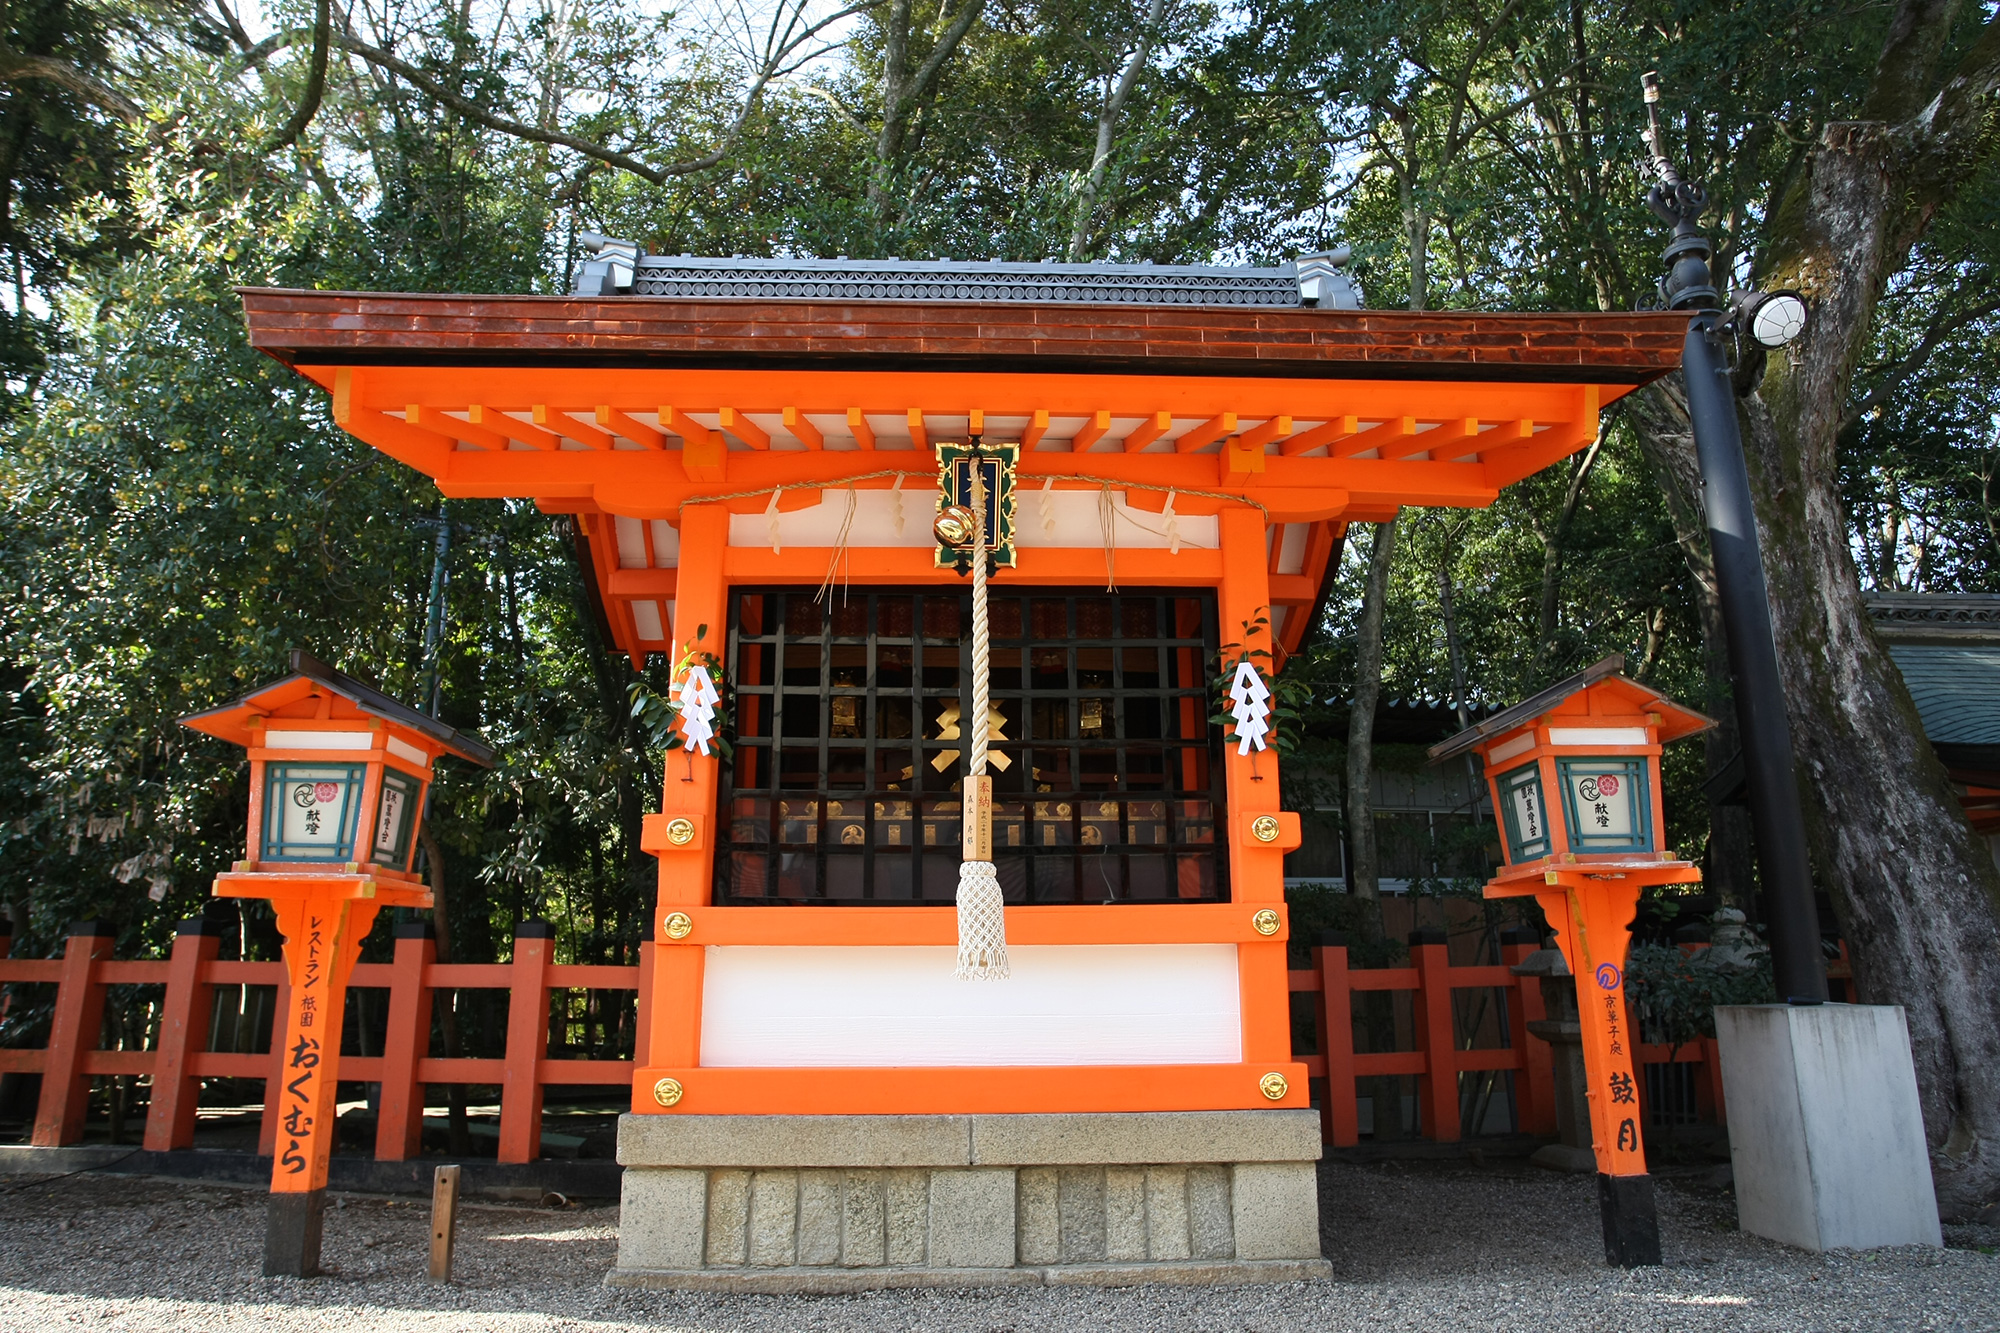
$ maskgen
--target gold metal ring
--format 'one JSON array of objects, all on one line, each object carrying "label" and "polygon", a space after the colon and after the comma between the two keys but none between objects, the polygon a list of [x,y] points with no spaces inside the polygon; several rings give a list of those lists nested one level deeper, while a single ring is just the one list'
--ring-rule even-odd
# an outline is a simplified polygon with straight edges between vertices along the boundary
[{"label": "gold metal ring", "polygon": [[1277,840],[1281,831],[1280,822],[1275,816],[1267,814],[1256,817],[1251,824],[1252,835],[1259,841],[1267,843]]},{"label": "gold metal ring", "polygon": [[670,939],[679,940],[686,938],[693,930],[693,922],[686,913],[677,911],[670,914],[666,919],[663,927],[665,935]]},{"label": "gold metal ring", "polygon": [[1275,909],[1266,908],[1258,911],[1252,917],[1253,928],[1261,935],[1270,936],[1275,934],[1280,930],[1282,923],[1279,913]]},{"label": "gold metal ring", "polygon": [[1281,1101],[1289,1092],[1289,1081],[1280,1073],[1273,1071],[1263,1076],[1259,1083],[1259,1088],[1265,1097],[1273,1101]]},{"label": "gold metal ring", "polygon": [[656,1102],[663,1107],[672,1107],[679,1103],[685,1094],[682,1084],[674,1078],[668,1077],[657,1081],[653,1088],[653,1095]]},{"label": "gold metal ring", "polygon": [[694,839],[696,832],[695,824],[690,818],[678,817],[669,822],[666,831],[667,841],[674,846],[684,846]]}]

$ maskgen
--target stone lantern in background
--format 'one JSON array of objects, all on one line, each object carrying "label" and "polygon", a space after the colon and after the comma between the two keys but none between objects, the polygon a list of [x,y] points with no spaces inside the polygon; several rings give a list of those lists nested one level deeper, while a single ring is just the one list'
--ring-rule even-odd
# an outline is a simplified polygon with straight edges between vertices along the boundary
[{"label": "stone lantern in background", "polygon": [[182,719],[183,725],[246,747],[251,768],[247,858],[216,878],[214,896],[270,900],[283,938],[290,994],[283,1020],[283,1076],[270,1086],[282,1116],[274,1162],[264,1264],[265,1275],[309,1276],[317,1272],[328,1161],[335,1135],[335,1095],[347,982],[362,943],[382,906],[431,907],[431,893],[411,870],[434,761],[446,753],[488,767],[496,757],[486,746],[297,650],[290,655],[293,674],[220,708]]},{"label": "stone lantern in background", "polygon": [[1640,1037],[1624,996],[1624,967],[1640,893],[1649,886],[1699,881],[1699,869],[1664,849],[1659,760],[1664,743],[1708,729],[1714,722],[1619,674],[1625,661],[1616,654],[1432,748],[1434,762],[1471,751],[1481,756],[1500,829],[1506,864],[1484,890],[1488,898],[1534,896],[1575,979],[1607,1261],[1627,1268],[1661,1262],[1653,1188],[1647,1173],[1633,1051]]}]

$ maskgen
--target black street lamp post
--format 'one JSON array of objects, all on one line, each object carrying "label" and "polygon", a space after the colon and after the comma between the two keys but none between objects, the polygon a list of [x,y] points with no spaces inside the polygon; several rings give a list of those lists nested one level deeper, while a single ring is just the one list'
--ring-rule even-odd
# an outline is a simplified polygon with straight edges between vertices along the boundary
[{"label": "black street lamp post", "polygon": [[1649,119],[1648,144],[1659,181],[1648,193],[1647,206],[1672,225],[1675,233],[1662,258],[1670,267],[1660,291],[1666,308],[1691,311],[1683,367],[1734,694],[1777,995],[1794,1004],[1823,1004],[1828,994],[1784,693],[1778,670],[1766,581],[1731,379],[1722,339],[1740,327],[1766,347],[1782,347],[1804,328],[1804,303],[1795,292],[1752,293],[1725,309],[1710,269],[1711,246],[1695,229],[1708,200],[1702,185],[1681,179],[1663,151],[1657,108],[1659,92],[1656,75],[1644,76]]}]

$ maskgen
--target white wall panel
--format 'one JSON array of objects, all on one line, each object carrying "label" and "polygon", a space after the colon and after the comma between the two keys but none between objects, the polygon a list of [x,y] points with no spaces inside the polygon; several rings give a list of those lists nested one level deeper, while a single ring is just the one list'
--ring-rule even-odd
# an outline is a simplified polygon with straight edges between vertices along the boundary
[{"label": "white wall panel", "polygon": [[954,978],[954,949],[942,946],[884,947],[710,946],[706,952],[700,1063],[712,1067],[1038,1066],[1235,1063],[1241,1060],[1240,992],[1234,944],[1011,946],[1009,981],[968,983]]}]

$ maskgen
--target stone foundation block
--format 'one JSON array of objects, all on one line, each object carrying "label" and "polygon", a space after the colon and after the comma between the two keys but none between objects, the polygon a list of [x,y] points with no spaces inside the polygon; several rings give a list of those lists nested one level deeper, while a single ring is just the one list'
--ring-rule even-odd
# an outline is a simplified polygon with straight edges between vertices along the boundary
[{"label": "stone foundation block", "polygon": [[618,1264],[607,1280],[615,1285],[739,1291],[846,1291],[914,1286],[1269,1282],[1328,1276],[1318,1250],[1316,1113],[1273,1111],[1125,1115],[756,1117],[628,1116],[621,1121],[619,1158],[626,1166]]}]

